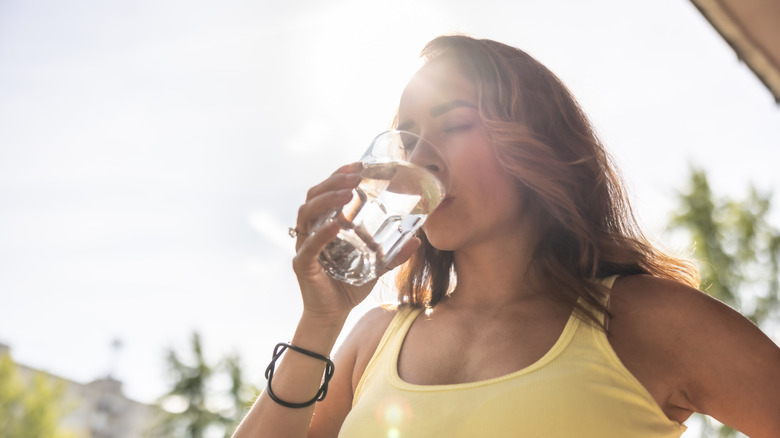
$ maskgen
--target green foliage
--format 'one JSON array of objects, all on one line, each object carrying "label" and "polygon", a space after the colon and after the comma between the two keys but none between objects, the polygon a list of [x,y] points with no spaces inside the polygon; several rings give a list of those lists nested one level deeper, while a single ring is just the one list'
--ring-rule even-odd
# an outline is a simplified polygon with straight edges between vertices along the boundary
[{"label": "green foliage", "polygon": [[680,195],[681,210],[673,218],[670,229],[682,229],[688,231],[695,246],[694,255],[699,261],[703,290],[737,309],[759,326],[777,316],[780,308],[780,232],[769,221],[771,193],[761,193],[752,186],[745,200],[722,199],[716,198],[710,188],[705,171],[692,169],[689,191]]},{"label": "green foliage", "polygon": [[179,412],[171,412],[161,426],[161,431],[167,436],[193,438],[201,438],[218,434],[229,437],[258,393],[257,389],[245,383],[238,356],[230,356],[212,365],[207,362],[203,350],[201,339],[199,333],[193,333],[191,343],[191,361],[185,361],[173,349],[167,352],[167,360],[173,388],[159,401],[164,409],[167,402],[175,401],[185,406]]},{"label": "green foliage", "polygon": [[[771,193],[761,193],[751,186],[747,198],[740,200],[718,198],[712,192],[706,174],[702,169],[692,169],[688,191],[679,195],[680,211],[673,216],[670,230],[681,230],[687,232],[694,245],[694,256],[698,261],[704,291],[735,308],[760,327],[765,328],[780,315],[780,231],[769,222]],[[703,417],[703,437],[717,436],[723,438],[736,436],[736,432],[727,427],[716,424],[708,418]]]},{"label": "green foliage", "polygon": [[59,429],[59,423],[63,414],[62,401],[64,387],[51,382],[49,377],[42,373],[36,373],[29,381],[25,381],[18,372],[18,368],[9,355],[0,355],[0,436],[7,438],[35,438],[46,437],[63,438],[70,435]]}]

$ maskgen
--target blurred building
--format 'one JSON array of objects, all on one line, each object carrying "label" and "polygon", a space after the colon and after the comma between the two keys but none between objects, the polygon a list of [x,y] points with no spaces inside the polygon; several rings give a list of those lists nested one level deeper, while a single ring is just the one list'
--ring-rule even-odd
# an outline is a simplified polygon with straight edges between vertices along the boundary
[{"label": "blurred building", "polygon": [[[61,423],[62,428],[80,438],[140,438],[156,436],[154,429],[159,423],[161,412],[158,408],[132,400],[123,395],[121,382],[111,377],[101,378],[85,384],[76,382],[16,363],[20,377],[25,380],[30,380],[37,374],[42,373],[48,377],[53,385],[62,385],[64,392],[62,399],[65,415]],[[0,344],[0,357],[11,353],[8,346]]]},{"label": "blurred building", "polygon": [[774,96],[776,102],[780,103],[780,1],[776,0],[690,0],[732,48],[739,59],[745,63],[764,84]]}]

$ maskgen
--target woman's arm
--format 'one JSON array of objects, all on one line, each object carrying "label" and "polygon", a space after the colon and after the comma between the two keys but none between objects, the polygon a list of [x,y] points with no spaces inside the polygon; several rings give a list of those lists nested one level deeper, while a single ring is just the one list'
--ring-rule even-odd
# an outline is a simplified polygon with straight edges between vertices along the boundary
[{"label": "woman's arm", "polygon": [[706,414],[754,438],[780,437],[780,348],[752,323],[730,307],[704,294],[697,294],[684,299],[690,335],[682,337],[679,347],[682,373],[686,378],[681,384],[681,388],[697,412]]},{"label": "woman's arm", "polygon": [[616,350],[629,368],[653,394],[668,414],[686,416],[691,411],[706,414],[754,438],[780,437],[780,348],[751,322],[730,307],[699,291],[675,282],[646,276],[631,276],[616,282],[613,303],[615,315],[610,327],[611,337]]},{"label": "woman's arm", "polygon": [[[392,309],[379,307],[371,310],[362,316],[340,347],[334,358],[335,370],[325,399],[306,409],[291,409],[275,404],[265,392],[259,398],[236,432],[235,437],[298,436],[307,436],[311,438],[336,437],[344,420],[351,409],[355,388],[384,333],[396,312]],[[319,386],[324,366],[315,360],[301,361],[291,358],[287,363],[278,367],[273,379],[274,393],[282,399],[298,402],[311,399]],[[307,344],[302,336],[310,326],[318,335],[307,340],[314,341],[316,337],[323,341],[326,337],[324,331],[310,324],[302,318],[292,344]],[[278,435],[273,435],[270,428],[277,427],[285,428],[288,424],[293,426],[286,430],[279,430]],[[289,391],[301,391],[296,394],[280,394],[279,388]],[[301,359],[307,356],[288,351],[284,354],[296,354]]]},{"label": "woman's arm", "polygon": [[357,323],[340,347],[335,357],[336,369],[326,400],[316,406],[309,433],[309,438],[317,438],[336,437],[344,420],[351,409],[356,388],[385,331],[396,313],[394,309],[378,307],[366,313]]},{"label": "woman's arm", "polygon": [[[359,184],[361,164],[354,163],[339,169],[327,179],[309,190],[306,201],[299,209],[296,227],[298,235],[293,266],[300,288],[304,310],[290,344],[321,356],[329,356],[351,310],[367,297],[377,280],[358,287],[334,280],[327,275],[318,261],[318,256],[328,242],[335,238],[339,230],[339,224],[335,222],[326,223],[314,231],[312,227],[325,212],[341,207],[351,200],[353,189]],[[358,341],[353,340],[336,359],[334,373],[325,398],[317,411],[327,412],[312,423],[315,404],[300,408],[284,406],[271,398],[266,390],[257,400],[234,433],[234,438],[284,437],[301,438],[308,436],[335,436],[351,406],[353,371],[360,345]],[[288,348],[276,366],[270,387],[277,398],[287,403],[300,404],[313,399],[321,386],[327,362]],[[395,259],[396,263],[403,263],[420,245],[419,239],[412,239],[404,247]]]},{"label": "woman's arm", "polygon": [[[265,390],[254,404],[233,435],[234,438],[265,437],[308,437],[309,428],[315,408],[315,404],[302,408],[291,408],[280,405],[270,398]],[[280,399],[293,403],[300,403],[310,400],[317,394],[325,369],[325,362],[288,349],[276,367],[272,381],[273,392]],[[343,325],[343,321],[329,322],[304,314],[300,320],[291,344],[325,356],[329,355]],[[336,406],[350,406],[351,400],[340,400],[350,392],[348,386],[345,392],[343,375],[350,374],[350,369],[344,366],[344,360],[334,361],[335,371],[325,399],[317,404],[326,404]]]},{"label": "woman's arm", "polygon": [[[298,233],[293,267],[299,284],[303,303],[303,311],[294,335],[290,343],[295,346],[326,357],[330,354],[350,311],[368,295],[374,283],[355,287],[331,279],[324,271],[318,261],[318,256],[326,244],[337,236],[339,229],[338,222],[327,223],[314,231],[313,226],[325,212],[342,207],[351,199],[353,190],[360,180],[360,163],[354,163],[339,169],[324,181],[310,189],[305,202],[299,209],[296,227]],[[272,399],[266,390],[257,400],[234,434],[234,438],[265,437],[307,437],[315,404],[298,408],[285,406]],[[270,386],[277,398],[289,403],[302,403],[313,399],[321,385],[326,365],[325,361],[288,349],[276,366]],[[341,384],[340,374],[348,371],[342,370],[340,364],[336,364],[334,379],[329,385],[330,392],[322,403],[330,403],[336,398],[333,394],[345,393],[337,387]]]}]

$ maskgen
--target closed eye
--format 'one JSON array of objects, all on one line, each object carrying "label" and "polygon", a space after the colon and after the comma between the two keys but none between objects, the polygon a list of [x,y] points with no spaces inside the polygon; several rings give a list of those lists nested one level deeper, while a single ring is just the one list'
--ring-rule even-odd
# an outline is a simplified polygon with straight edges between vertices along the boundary
[{"label": "closed eye", "polygon": [[443,132],[447,133],[451,133],[469,130],[470,129],[474,126],[473,124],[469,123],[470,124],[465,124],[457,125],[443,129]]}]

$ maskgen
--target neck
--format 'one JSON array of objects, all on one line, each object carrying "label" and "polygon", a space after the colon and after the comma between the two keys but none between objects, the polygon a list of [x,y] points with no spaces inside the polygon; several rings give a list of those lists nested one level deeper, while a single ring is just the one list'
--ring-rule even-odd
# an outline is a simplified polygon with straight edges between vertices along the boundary
[{"label": "neck", "polygon": [[498,307],[521,301],[538,296],[540,292],[534,286],[533,276],[529,273],[529,269],[533,245],[528,244],[529,241],[521,236],[514,236],[497,242],[486,243],[456,251],[454,255],[455,271],[457,275],[457,286],[449,301],[453,304],[463,305],[473,308]]}]

